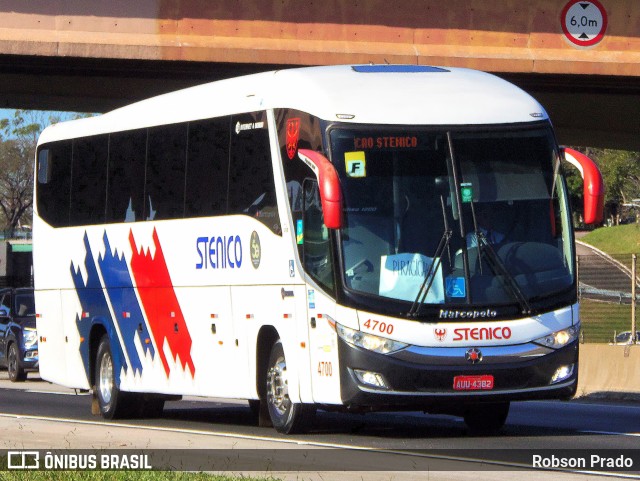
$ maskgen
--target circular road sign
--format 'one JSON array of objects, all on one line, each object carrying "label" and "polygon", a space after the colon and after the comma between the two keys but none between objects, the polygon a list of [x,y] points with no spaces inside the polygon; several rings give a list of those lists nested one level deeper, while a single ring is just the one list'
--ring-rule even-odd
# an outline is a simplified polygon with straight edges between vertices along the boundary
[{"label": "circular road sign", "polygon": [[595,45],[603,39],[607,26],[607,12],[598,0],[570,0],[562,10],[561,19],[561,23],[563,31],[568,40],[575,45],[582,47],[589,47]]}]

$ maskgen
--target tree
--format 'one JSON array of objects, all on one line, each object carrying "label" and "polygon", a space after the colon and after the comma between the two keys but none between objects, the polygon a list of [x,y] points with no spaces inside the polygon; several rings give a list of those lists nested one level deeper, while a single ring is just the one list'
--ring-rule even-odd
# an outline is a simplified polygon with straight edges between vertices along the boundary
[{"label": "tree", "polygon": [[[634,199],[640,198],[640,153],[636,152],[608,149],[576,148],[596,162],[602,174],[605,186],[605,214],[613,224],[618,224],[625,211]],[[575,169],[565,169],[566,175],[574,206],[580,206],[582,197],[582,180]]]},{"label": "tree", "polygon": [[39,135],[46,125],[60,121],[56,116],[48,116],[45,112],[35,111],[16,110],[12,119],[0,119],[0,172],[0,210],[4,218],[6,235],[12,237],[18,226],[22,224],[31,225],[33,194],[33,170],[37,141]]},{"label": "tree", "polygon": [[614,224],[618,224],[623,213],[624,207],[630,205],[632,200],[640,197],[640,154],[636,152],[613,150],[605,150],[598,160],[597,160],[602,173],[606,188],[605,201],[609,215]]}]

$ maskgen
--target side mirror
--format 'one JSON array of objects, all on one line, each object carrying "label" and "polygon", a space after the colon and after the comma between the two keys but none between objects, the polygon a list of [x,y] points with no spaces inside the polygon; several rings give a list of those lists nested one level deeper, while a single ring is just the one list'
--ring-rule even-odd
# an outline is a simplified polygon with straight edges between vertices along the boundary
[{"label": "side mirror", "polygon": [[338,229],[343,226],[342,211],[342,200],[339,177],[335,168],[327,158],[318,152],[306,149],[298,149],[298,157],[309,166],[315,174],[317,178],[325,224],[327,228]]},{"label": "side mirror", "polygon": [[583,202],[584,200],[584,222],[587,224],[601,223],[603,219],[604,201],[604,194],[605,192],[603,178],[596,164],[587,156],[571,148],[565,147],[561,149],[564,155],[565,160],[575,166],[580,171],[584,184]]}]

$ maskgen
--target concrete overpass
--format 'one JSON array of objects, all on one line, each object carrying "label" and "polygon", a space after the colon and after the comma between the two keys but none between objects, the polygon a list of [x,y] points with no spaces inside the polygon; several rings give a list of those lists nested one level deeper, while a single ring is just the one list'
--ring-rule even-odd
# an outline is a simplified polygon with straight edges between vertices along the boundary
[{"label": "concrete overpass", "polygon": [[408,0],[397,2],[378,0],[245,0],[108,0],[0,0],[0,107],[104,111],[135,100],[177,88],[245,73],[301,65],[377,62],[463,66],[494,72],[512,81],[537,97],[549,111],[562,144],[640,149],[640,18],[636,0],[498,0]]}]

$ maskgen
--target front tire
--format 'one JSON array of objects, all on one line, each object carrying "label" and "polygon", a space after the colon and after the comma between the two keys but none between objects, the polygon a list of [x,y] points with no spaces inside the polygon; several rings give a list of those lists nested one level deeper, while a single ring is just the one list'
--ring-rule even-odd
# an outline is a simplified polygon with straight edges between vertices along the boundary
[{"label": "front tire", "polygon": [[24,382],[27,377],[26,371],[22,368],[20,361],[20,356],[18,347],[16,343],[12,342],[9,346],[7,357],[8,364],[7,365],[8,371],[8,375],[11,382]]},{"label": "front tire", "polygon": [[316,407],[312,405],[292,402],[289,396],[289,391],[286,362],[282,344],[279,339],[273,346],[271,350],[266,377],[266,398],[269,416],[275,429],[281,433],[288,434],[301,433],[307,431],[315,415]]},{"label": "front tire", "polygon": [[127,394],[121,391],[116,384],[114,363],[109,338],[106,334],[101,338],[96,357],[95,368],[95,379],[94,394],[97,400],[100,414],[106,419],[115,419],[123,417],[126,413],[128,403],[126,398]]}]

